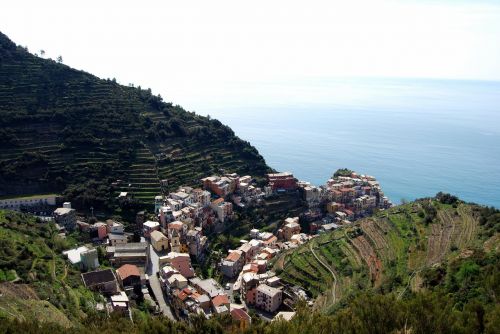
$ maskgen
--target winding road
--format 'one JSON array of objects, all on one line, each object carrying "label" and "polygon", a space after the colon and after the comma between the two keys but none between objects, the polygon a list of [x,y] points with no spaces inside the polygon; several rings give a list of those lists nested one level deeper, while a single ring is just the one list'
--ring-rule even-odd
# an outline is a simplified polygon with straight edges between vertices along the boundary
[{"label": "winding road", "polygon": [[312,243],[309,243],[309,248],[316,260],[331,273],[333,278],[332,293],[333,300],[332,305],[335,304],[336,300],[336,294],[337,278],[333,270],[326,264],[320,259],[314,251],[312,245]]}]

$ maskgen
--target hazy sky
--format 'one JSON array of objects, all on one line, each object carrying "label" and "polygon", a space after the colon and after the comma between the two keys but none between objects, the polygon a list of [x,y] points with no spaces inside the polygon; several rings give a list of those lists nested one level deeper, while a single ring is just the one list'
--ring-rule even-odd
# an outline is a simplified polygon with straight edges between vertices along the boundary
[{"label": "hazy sky", "polygon": [[273,1],[204,0],[200,1],[93,1],[49,1],[2,0],[0,15],[0,29],[18,44],[25,45],[34,53],[43,48],[52,59],[61,54],[65,64],[107,78],[115,77],[120,83],[127,84],[131,82],[146,87],[188,108],[201,106],[194,103],[201,96],[224,98],[224,91],[230,82],[251,82],[271,80],[294,80],[306,77],[366,76],[454,78],[500,80],[500,1],[458,0],[441,1],[381,0]]}]

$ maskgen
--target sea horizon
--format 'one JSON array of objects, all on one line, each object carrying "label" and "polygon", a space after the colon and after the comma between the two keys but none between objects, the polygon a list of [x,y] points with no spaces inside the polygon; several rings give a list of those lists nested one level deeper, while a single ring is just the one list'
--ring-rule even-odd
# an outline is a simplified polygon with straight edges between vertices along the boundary
[{"label": "sea horizon", "polygon": [[500,82],[483,80],[405,78],[312,78],[298,82],[275,81],[235,83],[223,89],[229,97],[198,101],[201,110],[231,127],[240,138],[248,141],[259,150],[270,166],[279,171],[290,171],[299,179],[318,185],[324,184],[337,168],[349,168],[359,173],[373,175],[379,180],[387,196],[395,203],[434,195],[440,191],[452,193],[464,200],[490,206],[500,207],[500,86]]}]

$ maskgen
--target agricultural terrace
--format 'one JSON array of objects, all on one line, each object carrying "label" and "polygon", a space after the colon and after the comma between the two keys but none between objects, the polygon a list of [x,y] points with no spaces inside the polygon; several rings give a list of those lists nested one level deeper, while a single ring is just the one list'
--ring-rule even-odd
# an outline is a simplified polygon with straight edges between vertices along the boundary
[{"label": "agricultural terrace", "polygon": [[321,235],[294,251],[284,253],[275,263],[275,269],[283,280],[289,284],[303,286],[316,300],[316,306],[322,309],[347,299],[355,290],[374,289],[386,292],[393,291],[401,295],[409,288],[419,290],[419,272],[424,268],[457,256],[464,250],[474,245],[481,246],[480,242],[476,237],[479,227],[479,212],[474,206],[461,203],[451,205],[432,200],[421,200],[410,204],[403,205],[379,212],[373,216],[359,221],[330,233]]}]

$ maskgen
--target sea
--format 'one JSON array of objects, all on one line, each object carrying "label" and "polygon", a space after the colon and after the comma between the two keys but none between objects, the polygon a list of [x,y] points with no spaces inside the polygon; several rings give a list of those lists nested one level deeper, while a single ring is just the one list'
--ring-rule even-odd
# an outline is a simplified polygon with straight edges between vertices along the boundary
[{"label": "sea", "polygon": [[373,175],[378,179],[386,195],[395,203],[434,195],[440,191],[451,193],[467,201],[500,208],[500,82],[455,80],[372,78],[303,78],[295,80],[284,80],[253,82],[229,82],[224,88],[199,101],[199,109],[231,127],[240,138],[248,141],[257,148],[270,166],[279,171],[290,171],[299,179],[318,185],[324,184],[338,168],[349,168],[361,174]]}]

